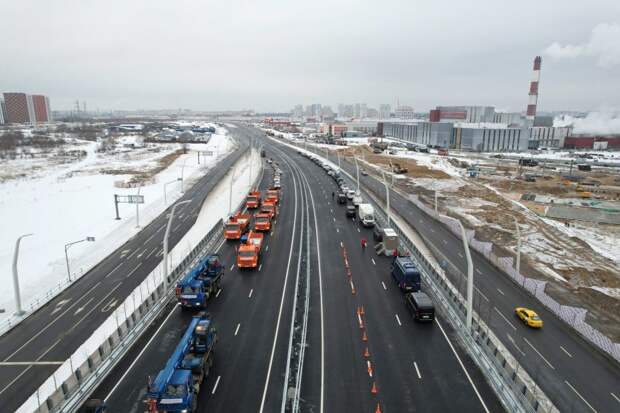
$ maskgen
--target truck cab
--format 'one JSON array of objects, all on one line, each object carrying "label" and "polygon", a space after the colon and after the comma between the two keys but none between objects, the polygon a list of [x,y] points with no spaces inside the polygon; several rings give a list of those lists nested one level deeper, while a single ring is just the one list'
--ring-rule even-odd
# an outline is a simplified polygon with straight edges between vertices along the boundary
[{"label": "truck cab", "polygon": [[271,214],[261,212],[255,215],[254,226],[254,230],[257,231],[270,231],[271,227]]},{"label": "truck cab", "polygon": [[268,199],[263,204],[261,208],[261,213],[268,214],[272,220],[277,214],[277,207],[276,202],[273,201]]},{"label": "truck cab", "polygon": [[192,270],[177,283],[175,291],[179,302],[184,308],[205,308],[207,300],[219,289],[220,282],[224,272],[224,268],[217,254],[213,254],[208,256],[197,264]]},{"label": "truck cab", "polygon": [[402,291],[411,292],[416,292],[420,290],[421,286],[421,279],[420,272],[413,262],[410,257],[395,257],[391,265],[391,274]]},{"label": "truck cab", "polygon": [[259,260],[263,239],[263,234],[251,231],[248,235],[247,241],[239,246],[237,258],[237,266],[240,268],[256,268],[259,264]]},{"label": "truck cab", "polygon": [[224,226],[224,237],[228,240],[236,240],[241,238],[242,234],[246,232],[249,222],[250,216],[246,214],[238,214],[231,216]]},{"label": "truck cab", "polygon": [[246,208],[249,209],[255,209],[259,207],[260,205],[261,198],[260,196],[260,192],[256,191],[254,191],[249,193],[246,199]]},{"label": "truck cab", "polygon": [[276,204],[280,203],[279,202],[279,190],[274,188],[267,190],[265,200],[268,201],[272,201]]}]

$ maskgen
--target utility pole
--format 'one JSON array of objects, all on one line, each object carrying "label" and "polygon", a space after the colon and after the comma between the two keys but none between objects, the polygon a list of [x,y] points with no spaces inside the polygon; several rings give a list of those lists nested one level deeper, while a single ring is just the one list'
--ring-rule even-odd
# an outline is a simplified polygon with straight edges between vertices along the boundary
[{"label": "utility pole", "polygon": [[[136,203],[136,228],[138,228],[140,227],[139,222],[139,203]],[[139,195],[140,194],[141,186],[138,187],[137,195]]]},{"label": "utility pole", "polygon": [[460,220],[458,220],[459,225],[461,230],[461,234],[463,242],[463,246],[465,251],[467,263],[467,283],[466,324],[468,332],[471,333],[471,331],[473,312],[473,264],[470,252],[467,238],[465,229]]},{"label": "utility pole", "polygon": [[521,245],[521,239],[520,230],[516,217],[513,216],[514,221],[516,230],[517,244],[517,248],[516,261],[515,266],[516,272],[520,274],[520,265]]},{"label": "utility pole", "polygon": [[17,266],[21,239],[33,235],[32,233],[28,234],[24,234],[17,238],[14,253],[12,270],[13,272],[13,280],[14,294],[16,305],[16,310],[15,315],[19,316],[24,314],[22,307]]},{"label": "utility pole", "polygon": [[381,173],[382,172],[383,181],[386,191],[386,199],[387,219],[387,226],[389,229],[391,220],[390,203],[390,197],[389,188],[388,184],[386,180],[384,171],[382,169]]},{"label": "utility pole", "polygon": [[191,202],[191,199],[189,200],[182,201],[173,205],[170,213],[165,233],[163,243],[163,254],[164,270],[163,274],[164,294],[167,290],[168,286],[168,238],[175,210],[177,206],[189,203]]},{"label": "utility pole", "polygon": [[72,245],[80,243],[86,241],[90,242],[94,242],[96,237],[92,237],[88,236],[84,239],[83,239],[65,244],[64,249],[65,251],[66,265],[69,283],[71,281],[71,277],[69,261],[68,256],[68,250]]},{"label": "utility pole", "polygon": [[236,167],[234,166],[232,167],[231,168],[230,186],[229,191],[229,207],[228,211],[229,211],[228,215],[230,216],[232,213],[232,190],[235,172],[236,172]]},{"label": "utility pole", "polygon": [[356,174],[357,188],[357,192],[361,191],[360,190],[359,173],[359,168],[357,159],[355,155],[354,154],[354,158],[356,169]]}]

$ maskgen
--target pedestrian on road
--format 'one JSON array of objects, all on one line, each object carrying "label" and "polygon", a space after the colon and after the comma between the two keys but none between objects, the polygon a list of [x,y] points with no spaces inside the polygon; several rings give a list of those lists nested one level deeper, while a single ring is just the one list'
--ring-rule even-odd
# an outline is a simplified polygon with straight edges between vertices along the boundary
[{"label": "pedestrian on road", "polygon": [[367,245],[367,241],[366,238],[362,238],[361,241],[361,245],[362,249],[365,249]]}]

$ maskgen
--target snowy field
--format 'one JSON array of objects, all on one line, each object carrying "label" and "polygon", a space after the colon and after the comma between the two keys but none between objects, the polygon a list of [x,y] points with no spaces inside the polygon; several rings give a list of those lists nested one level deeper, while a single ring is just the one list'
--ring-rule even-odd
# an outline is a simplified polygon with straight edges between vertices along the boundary
[{"label": "snowy field", "polygon": [[[22,234],[35,234],[22,240],[20,249],[19,270],[23,307],[28,308],[29,304],[49,290],[63,284],[68,279],[63,245],[92,236],[96,242],[83,242],[70,247],[69,254],[72,278],[79,277],[140,230],[137,226],[135,205],[119,204],[120,221],[115,220],[114,195],[141,194],[146,202],[139,206],[139,223],[141,227],[147,224],[173,202],[181,196],[181,186],[190,187],[234,147],[225,129],[218,129],[207,144],[190,144],[188,154],[182,154],[166,167],[147,179],[145,185],[140,188],[124,188],[130,180],[126,170],[141,171],[158,167],[158,161],[180,149],[180,144],[157,144],[159,151],[153,151],[142,148],[126,148],[110,153],[96,153],[97,143],[82,143],[78,148],[88,154],[78,161],[64,164],[43,164],[29,177],[10,180],[0,184],[0,215],[4,219],[0,236],[0,281],[4,287],[0,291],[0,309],[6,310],[0,317],[0,321],[15,312],[12,282],[12,262],[15,240]],[[213,156],[201,156],[199,165],[197,151],[211,151]],[[164,186],[167,182],[166,191],[167,205],[164,201]],[[178,180],[183,173],[184,181]]]}]

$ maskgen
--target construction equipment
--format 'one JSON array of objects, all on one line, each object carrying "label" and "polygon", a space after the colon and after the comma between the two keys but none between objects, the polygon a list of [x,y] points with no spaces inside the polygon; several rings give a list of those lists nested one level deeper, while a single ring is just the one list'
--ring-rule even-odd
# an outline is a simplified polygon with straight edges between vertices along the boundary
[{"label": "construction equipment", "polygon": [[246,208],[249,209],[255,209],[259,207],[260,206],[261,198],[261,193],[258,191],[253,191],[248,194],[248,195],[246,199]]},{"label": "construction equipment", "polygon": [[206,257],[202,260],[181,280],[177,283],[175,291],[179,302],[184,308],[206,308],[206,303],[211,296],[217,293],[220,287],[221,280],[224,273],[224,267],[221,262],[218,254],[213,254]]},{"label": "construction equipment", "polygon": [[265,202],[268,201],[272,201],[276,204],[280,203],[279,202],[279,189],[275,188],[272,188],[266,191]]},{"label": "construction equipment", "polygon": [[186,331],[163,369],[159,372],[154,381],[149,380],[146,398],[147,411],[152,413],[163,412],[194,412],[197,407],[197,402],[200,389],[210,371],[213,361],[213,349],[217,339],[217,333],[206,313],[193,317]]},{"label": "construction equipment", "polygon": [[237,266],[240,268],[256,268],[259,264],[259,259],[261,251],[263,239],[263,234],[258,232],[250,231],[247,236],[247,240],[239,246],[237,256]]},{"label": "construction equipment", "polygon": [[392,168],[392,172],[396,174],[403,174],[408,172],[408,170],[407,168],[403,167],[398,163],[393,163]]},{"label": "construction equipment", "polygon": [[248,214],[243,214],[239,212],[229,218],[224,227],[224,235],[225,239],[230,240],[235,240],[240,239],[242,235],[248,230],[249,225],[251,216]]},{"label": "construction equipment", "polygon": [[271,227],[271,214],[269,213],[264,212],[260,212],[255,215],[254,226],[254,231],[270,231]]},{"label": "construction equipment", "polygon": [[277,201],[269,198],[263,202],[260,212],[266,214],[270,215],[270,219],[273,219],[277,214],[277,204],[276,206]]}]

